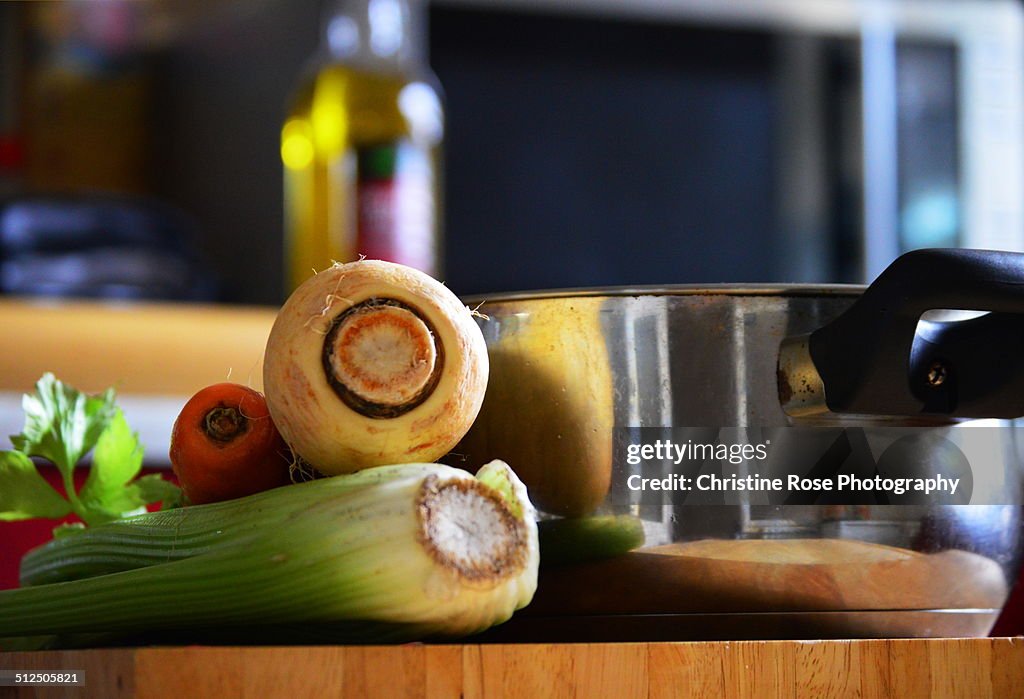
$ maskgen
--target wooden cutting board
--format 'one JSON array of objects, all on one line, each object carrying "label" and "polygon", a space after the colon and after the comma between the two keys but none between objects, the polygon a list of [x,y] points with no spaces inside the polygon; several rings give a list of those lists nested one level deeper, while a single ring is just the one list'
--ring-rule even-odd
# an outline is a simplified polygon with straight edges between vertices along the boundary
[{"label": "wooden cutting board", "polygon": [[529,615],[554,616],[579,615],[883,610],[1000,609],[1006,599],[1007,587],[1002,569],[994,560],[972,553],[954,550],[933,554],[851,540],[827,539],[800,539],[796,540],[707,540],[649,548],[604,561],[544,571],[535,601],[523,612]]},{"label": "wooden cutting board", "polygon": [[41,671],[84,670],[85,687],[0,689],[3,699],[66,697],[85,699],[216,697],[220,699],[272,699],[276,697],[457,698],[533,699],[587,697],[626,699],[681,697],[716,699],[735,696],[747,699],[940,697],[972,699],[1008,699],[1024,692],[1024,639],[944,639],[938,640],[586,644],[570,645],[412,645],[388,647],[153,648],[0,654],[0,669]]}]

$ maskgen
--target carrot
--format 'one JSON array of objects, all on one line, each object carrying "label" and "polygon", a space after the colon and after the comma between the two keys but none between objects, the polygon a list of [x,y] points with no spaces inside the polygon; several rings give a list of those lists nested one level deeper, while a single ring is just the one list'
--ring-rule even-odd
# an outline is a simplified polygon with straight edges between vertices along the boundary
[{"label": "carrot", "polygon": [[274,425],[262,393],[238,384],[220,383],[202,389],[187,402],[175,422],[171,435],[170,458],[173,469],[188,500],[193,504],[216,502],[241,497],[289,483],[290,451]]}]

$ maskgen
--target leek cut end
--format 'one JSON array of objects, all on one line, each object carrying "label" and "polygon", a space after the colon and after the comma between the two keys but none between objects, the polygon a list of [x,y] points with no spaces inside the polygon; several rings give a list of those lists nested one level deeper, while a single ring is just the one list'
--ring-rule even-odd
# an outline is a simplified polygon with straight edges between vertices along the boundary
[{"label": "leek cut end", "polygon": [[418,499],[419,541],[437,564],[469,582],[481,584],[496,583],[517,575],[527,565],[528,531],[523,519],[515,515],[500,494],[476,480],[452,480],[442,483],[435,475],[424,479]]}]

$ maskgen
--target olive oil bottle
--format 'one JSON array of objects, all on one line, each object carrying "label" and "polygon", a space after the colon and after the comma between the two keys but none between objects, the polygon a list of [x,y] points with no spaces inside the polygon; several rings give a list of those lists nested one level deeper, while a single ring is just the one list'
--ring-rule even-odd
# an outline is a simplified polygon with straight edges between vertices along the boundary
[{"label": "olive oil bottle", "polygon": [[289,291],[333,261],[346,262],[362,256],[403,263],[439,277],[440,271],[440,191],[439,168],[444,128],[443,112],[437,82],[426,63],[422,19],[425,9],[422,0],[340,0],[328,3],[322,28],[321,49],[293,97],[281,134],[281,153],[284,169],[286,284]]}]

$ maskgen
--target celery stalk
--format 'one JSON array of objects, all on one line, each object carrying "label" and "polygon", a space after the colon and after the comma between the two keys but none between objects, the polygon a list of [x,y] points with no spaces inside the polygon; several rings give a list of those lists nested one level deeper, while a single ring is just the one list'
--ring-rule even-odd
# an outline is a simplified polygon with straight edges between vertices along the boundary
[{"label": "celery stalk", "polygon": [[149,514],[94,527],[52,542],[28,557],[25,576],[33,581],[99,575],[0,592],[0,637],[77,633],[138,633],[153,629],[177,630],[215,626],[342,623],[366,629],[364,640],[462,636],[504,621],[529,602],[535,589],[538,560],[537,528],[525,488],[506,465],[494,461],[483,470],[484,480],[499,472],[512,487],[498,491],[463,471],[433,464],[390,466],[283,488],[234,501]]},{"label": "celery stalk", "polygon": [[[327,480],[295,484],[243,498],[206,505],[168,510],[119,520],[66,535],[28,552],[21,561],[20,581],[22,586],[62,582],[165,563],[200,555],[252,536],[272,521],[280,520],[309,506],[311,491],[337,494],[353,489],[377,485],[396,478],[407,478],[417,474],[428,475],[436,470],[436,464],[405,464],[367,469],[358,473]],[[507,500],[514,505],[514,497]]]}]

